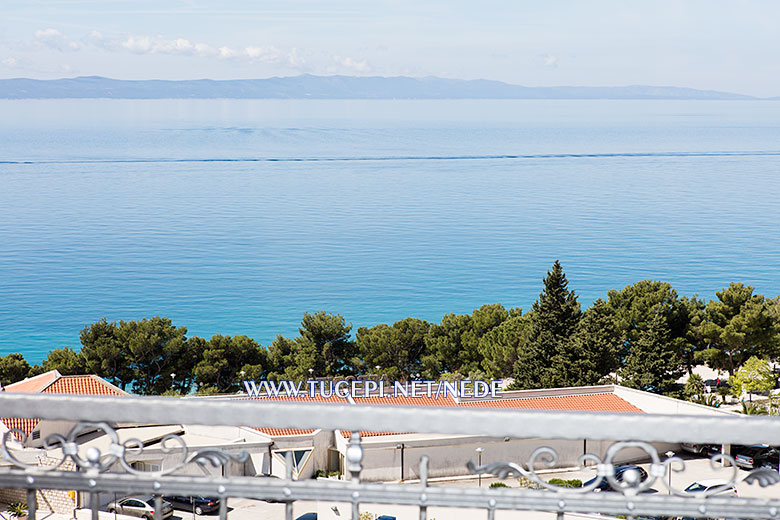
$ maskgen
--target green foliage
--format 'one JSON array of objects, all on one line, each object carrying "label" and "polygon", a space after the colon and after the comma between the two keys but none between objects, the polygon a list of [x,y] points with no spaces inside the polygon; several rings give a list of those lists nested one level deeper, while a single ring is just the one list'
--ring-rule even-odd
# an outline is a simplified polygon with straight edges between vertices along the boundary
[{"label": "green foliage", "polygon": [[682,375],[686,366],[690,370],[696,346],[692,343],[693,333],[692,324],[697,322],[700,303],[695,299],[680,299],[669,283],[649,280],[644,280],[628,286],[620,291],[613,290],[608,292],[608,305],[614,312],[616,326],[626,338],[621,354],[623,367],[618,371],[621,384],[651,392],[669,394],[679,391],[675,381]]},{"label": "green foliage", "polygon": [[340,314],[330,314],[322,311],[313,314],[305,313],[299,329],[300,336],[293,340],[278,335],[268,352],[269,371],[268,379],[283,379],[306,380],[311,376],[318,377],[346,376],[354,373],[357,350],[355,342],[350,339],[351,324],[347,324]]},{"label": "green foliage", "polygon": [[702,396],[705,391],[705,384],[703,379],[700,375],[696,374],[691,374],[688,379],[685,385],[684,390],[684,394],[686,398],[691,399],[697,396]]},{"label": "green foliage", "polygon": [[520,351],[525,348],[531,334],[531,313],[523,315],[520,309],[512,309],[516,313],[486,333],[480,340],[477,347],[479,353],[482,358],[481,365],[490,378],[503,378],[511,376]]},{"label": "green foliage", "polygon": [[481,338],[487,333],[505,321],[509,317],[509,313],[501,304],[485,305],[473,311],[471,315],[464,315],[448,314],[444,316],[441,323],[432,326],[425,339],[428,354],[422,358],[423,370],[423,376],[429,379],[435,379],[443,372],[458,372],[463,374],[480,369],[482,359],[478,346]]},{"label": "green foliage", "polygon": [[103,377],[124,390],[132,383],[134,375],[129,362],[125,357],[125,351],[117,336],[117,322],[109,322],[104,318],[99,321],[87,326],[81,331],[80,336],[82,347],[81,352],[84,357],[87,372]]},{"label": "green foliage", "polygon": [[519,487],[524,488],[539,489],[543,487],[541,486],[535,482],[525,477],[520,477],[516,480],[518,481]]},{"label": "green foliage", "polygon": [[558,478],[553,478],[548,481],[549,484],[561,487],[568,488],[578,488],[582,487],[582,481],[579,479],[572,479],[566,480]]},{"label": "green foliage", "polygon": [[307,351],[308,357],[313,358],[315,375],[338,376],[345,376],[353,373],[352,360],[356,353],[355,343],[350,338],[351,324],[347,324],[341,314],[331,314],[321,311],[313,314],[305,313],[303,317],[299,331],[301,341],[299,342],[303,349]]},{"label": "green foliage", "polygon": [[774,388],[776,379],[769,364],[766,360],[754,356],[749,359],[745,363],[729,381],[733,394],[738,397],[743,393],[748,393],[752,402],[752,394],[758,392],[767,392]]},{"label": "green foliage", "polygon": [[26,504],[20,503],[15,503],[9,504],[7,509],[10,514],[13,518],[17,518],[27,516],[28,512],[28,508]]},{"label": "green foliage", "polygon": [[777,317],[777,305],[774,300],[767,300],[763,295],[753,295],[754,288],[740,283],[731,283],[728,288],[716,293],[718,300],[711,300],[705,308],[703,320],[699,327],[699,333],[708,344],[708,348],[697,355],[706,362],[711,367],[718,370],[728,370],[731,375],[748,359],[753,356],[775,358],[780,354],[780,322]]},{"label": "green foliage", "polygon": [[0,384],[5,385],[23,380],[27,376],[31,368],[29,364],[20,353],[13,353],[2,357],[0,357]]},{"label": "green foliage", "polygon": [[636,337],[622,367],[618,372],[621,382],[625,386],[655,393],[668,394],[676,391],[678,387],[676,382],[683,373],[682,361],[679,350],[668,326],[666,317],[660,312],[660,308],[656,307],[658,311],[652,315]]},{"label": "green foliage", "polygon": [[489,488],[508,488],[509,486],[503,482],[492,482],[489,486]]},{"label": "green foliage", "polygon": [[195,382],[198,386],[198,394],[209,392],[220,393],[235,392],[241,389],[241,371],[245,370],[244,378],[250,379],[258,376],[262,377],[264,372],[262,366],[267,365],[266,352],[255,341],[246,336],[232,336],[214,335],[205,345],[201,355],[201,359],[195,366],[193,370]]},{"label": "green foliage", "polygon": [[748,415],[768,415],[769,411],[768,411],[767,407],[760,403],[746,402],[742,401],[742,406],[741,413]]},{"label": "green foliage", "polygon": [[[173,326],[170,319],[157,316],[136,321],[107,322],[105,318],[84,328],[81,333],[82,351],[85,371],[105,378],[123,389],[128,389],[132,386],[133,391],[140,394],[157,395],[172,387],[183,393],[189,391],[192,369],[195,359],[186,342],[186,328]],[[63,354],[57,359],[64,358],[69,354]]]},{"label": "green foliage", "polygon": [[692,402],[706,406],[713,407],[720,407],[721,401],[714,395],[701,394],[703,395],[697,395],[690,398]]},{"label": "green foliage", "polygon": [[387,375],[389,379],[407,381],[412,375],[421,371],[421,359],[425,353],[425,338],[431,326],[428,322],[414,318],[407,318],[391,325],[381,324],[370,328],[362,327],[358,329],[356,341],[363,373],[374,373],[378,365],[381,374]]},{"label": "green foliage", "polygon": [[41,373],[53,370],[57,370],[63,375],[79,375],[87,373],[86,365],[86,361],[83,355],[69,347],[57,349],[49,351],[47,358],[43,361]]},{"label": "green foliage", "polygon": [[624,333],[617,327],[612,309],[603,300],[599,299],[583,313],[569,347],[563,355],[557,355],[553,362],[560,364],[558,368],[562,373],[562,378],[567,386],[585,386],[603,384],[607,376],[618,369],[620,365],[620,358],[625,341]]},{"label": "green foliage", "polygon": [[139,321],[120,322],[116,330],[116,337],[126,361],[132,371],[133,391],[143,395],[158,395],[172,386],[172,375],[177,368],[179,360],[186,355],[186,328],[173,326],[170,319],[157,316]]},{"label": "green foliage", "polygon": [[571,382],[567,372],[562,370],[576,353],[571,348],[571,339],[577,328],[581,316],[580,305],[574,292],[568,290],[568,281],[557,259],[544,280],[544,289],[532,306],[531,329],[530,336],[524,348],[519,351],[513,374],[515,379],[512,388],[518,389],[544,388],[566,386],[570,386]]}]

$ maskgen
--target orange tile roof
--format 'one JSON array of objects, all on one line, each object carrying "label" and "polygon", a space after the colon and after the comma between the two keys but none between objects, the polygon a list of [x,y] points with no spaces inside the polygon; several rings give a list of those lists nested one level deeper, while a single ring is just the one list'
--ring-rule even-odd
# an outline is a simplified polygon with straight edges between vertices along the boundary
[{"label": "orange tile roof", "polygon": [[4,387],[6,392],[29,393],[39,393],[44,388],[49,385],[59,377],[62,375],[56,370],[53,370],[48,372],[10,384]]},{"label": "orange tile roof", "polygon": [[598,394],[586,394],[563,396],[554,396],[519,398],[507,398],[492,400],[467,401],[459,404],[468,407],[514,409],[545,410],[574,411],[605,412],[645,413],[642,410],[612,393],[600,393]]},{"label": "orange tile roof", "polygon": [[[312,397],[307,394],[298,396],[287,396],[285,395],[272,397],[266,396],[248,398],[248,397],[242,399],[256,401],[285,401],[317,403],[342,404],[343,405],[348,404],[345,399],[334,396],[326,397],[316,394]],[[300,435],[309,435],[318,430],[316,429],[276,428],[271,427],[253,427],[253,429],[272,437]]]},{"label": "orange tile roof", "polygon": [[354,398],[355,405],[384,405],[407,406],[438,406],[443,407],[458,406],[458,404],[452,396],[448,394],[446,395],[441,395],[438,399],[434,397],[418,397],[418,398],[398,396],[386,396],[384,397],[374,396],[363,398]]},{"label": "orange tile roof", "polygon": [[[72,394],[95,395],[123,396],[128,394],[97,376],[91,375],[61,376],[58,371],[52,371],[6,387],[6,391],[17,392],[29,392],[53,394]],[[41,419],[4,418],[0,419],[9,429],[17,428],[29,435],[39,423]],[[21,442],[21,436],[15,433],[14,434]],[[45,379],[40,376],[47,376]]]},{"label": "orange tile roof", "polygon": [[[0,418],[0,420],[7,426],[9,430],[14,429],[18,429],[25,433],[28,437],[38,424],[41,419],[15,418]],[[19,441],[22,441],[23,436],[14,431],[13,434]]]},{"label": "orange tile roof", "polygon": [[289,396],[285,395],[273,396],[244,397],[243,399],[252,400],[270,400],[302,402],[312,402],[338,404],[347,404],[347,400],[333,395],[329,397],[324,397],[318,393],[317,393],[312,397],[307,393],[297,396]]},{"label": "orange tile roof", "polygon": [[101,395],[120,396],[128,394],[97,376],[93,375],[77,375],[73,376],[62,376],[42,391],[43,393],[66,394]]},{"label": "orange tile roof", "polygon": [[[390,435],[395,435],[413,433],[411,432],[387,432],[365,431],[360,432],[361,437],[374,437]],[[340,430],[340,434],[346,439],[350,438],[352,432],[348,430]]]},{"label": "orange tile roof", "polygon": [[305,429],[283,428],[253,428],[253,429],[265,434],[273,437],[280,436],[305,435],[309,435],[318,430],[314,429]]}]

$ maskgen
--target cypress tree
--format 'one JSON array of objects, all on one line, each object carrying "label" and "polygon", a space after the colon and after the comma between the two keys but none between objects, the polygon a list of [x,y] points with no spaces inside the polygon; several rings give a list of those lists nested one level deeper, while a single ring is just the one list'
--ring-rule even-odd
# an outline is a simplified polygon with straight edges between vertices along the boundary
[{"label": "cypress tree", "polygon": [[570,342],[579,322],[581,314],[580,306],[574,291],[568,290],[568,281],[558,260],[556,260],[544,280],[544,289],[532,306],[530,339],[518,355],[514,370],[514,382],[511,388],[520,389],[545,388],[564,386],[570,384],[561,364],[569,355]]}]

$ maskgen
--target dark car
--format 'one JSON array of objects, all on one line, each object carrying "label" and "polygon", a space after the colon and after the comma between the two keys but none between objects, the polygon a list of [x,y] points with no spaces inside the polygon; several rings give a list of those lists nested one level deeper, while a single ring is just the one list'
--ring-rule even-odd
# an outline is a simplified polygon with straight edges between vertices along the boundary
[{"label": "dark car", "polygon": [[213,497],[191,496],[164,496],[163,499],[172,504],[174,508],[185,511],[192,512],[199,515],[216,511],[219,507],[219,498]]},{"label": "dark car", "polygon": [[309,512],[302,515],[296,518],[296,520],[317,520],[317,513],[313,512]]},{"label": "dark car", "polygon": [[685,451],[696,454],[703,455],[709,457],[713,455],[717,454],[721,452],[721,446],[719,445],[702,443],[701,444],[693,443],[681,443],[681,448]]},{"label": "dark car", "polygon": [[734,458],[738,467],[745,469],[752,469],[764,467],[778,468],[779,459],[778,458],[778,449],[765,445],[754,445],[752,446],[738,446],[733,450],[736,454]]},{"label": "dark car", "polygon": [[[643,482],[649,477],[646,471],[640,467],[633,465],[624,465],[615,467],[615,479],[619,482],[623,482],[623,478],[627,471],[632,470],[637,471],[640,477],[640,481]],[[611,485],[607,479],[603,478],[593,491],[612,491]],[[583,484],[583,487],[588,487],[601,478],[597,476],[589,480]]]}]

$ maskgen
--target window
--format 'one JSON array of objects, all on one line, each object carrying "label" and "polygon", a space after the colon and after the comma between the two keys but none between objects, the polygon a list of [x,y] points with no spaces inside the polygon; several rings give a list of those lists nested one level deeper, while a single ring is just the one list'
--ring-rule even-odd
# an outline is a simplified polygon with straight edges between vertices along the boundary
[{"label": "window", "polygon": [[36,440],[40,439],[40,436],[41,434],[39,430],[36,430],[32,432],[32,440]]},{"label": "window", "polygon": [[274,452],[274,457],[283,464],[285,463],[286,456],[288,452],[292,452],[293,478],[298,478],[310,458],[313,448],[303,448],[305,449],[285,450],[279,450]]}]

